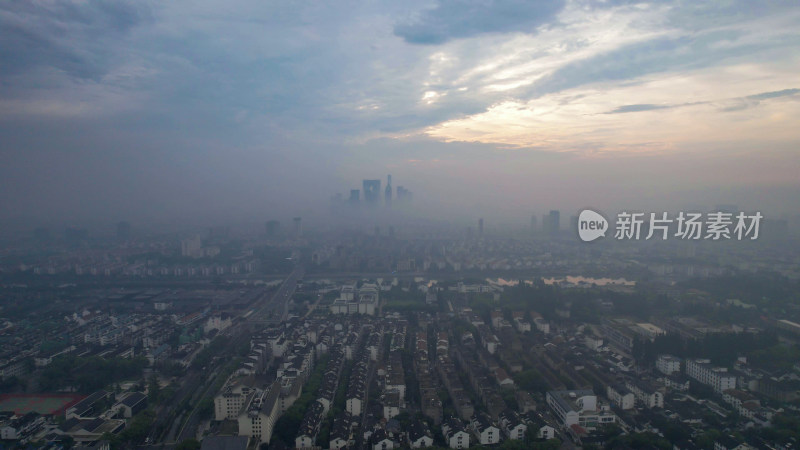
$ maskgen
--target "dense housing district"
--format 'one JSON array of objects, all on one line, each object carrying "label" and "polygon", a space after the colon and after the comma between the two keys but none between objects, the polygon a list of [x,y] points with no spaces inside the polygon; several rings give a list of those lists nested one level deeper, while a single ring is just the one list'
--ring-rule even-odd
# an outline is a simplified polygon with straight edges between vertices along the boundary
[{"label": "dense housing district", "polygon": [[[566,284],[441,281],[420,277],[337,281],[305,279],[299,267],[283,283],[188,289],[60,289],[59,295],[81,301],[57,303],[34,318],[4,323],[2,365],[3,393],[0,397],[2,440],[12,445],[37,445],[53,448],[106,448],[136,445],[199,446],[207,448],[403,448],[496,446],[506,448],[604,447],[670,446],[677,449],[791,448],[798,418],[800,360],[794,358],[800,326],[788,320],[717,324],[694,315],[627,314],[631,286],[583,287]],[[662,293],[668,304],[681,297],[697,308],[712,301],[696,290]],[[714,304],[728,313],[737,306]]]}]

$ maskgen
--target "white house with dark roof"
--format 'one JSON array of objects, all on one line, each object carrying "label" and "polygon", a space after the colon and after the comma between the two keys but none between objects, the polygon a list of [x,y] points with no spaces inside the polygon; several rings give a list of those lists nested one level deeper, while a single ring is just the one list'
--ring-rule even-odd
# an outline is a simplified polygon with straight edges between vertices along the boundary
[{"label": "white house with dark roof", "polygon": [[351,444],[352,438],[351,426],[352,424],[352,416],[345,411],[338,414],[334,419],[330,434],[329,448],[332,450],[339,450],[346,447]]},{"label": "white house with dark roof", "polygon": [[433,445],[433,440],[432,435],[425,422],[418,420],[414,420],[409,424],[407,432],[408,442],[411,448],[425,448]]},{"label": "white house with dark roof", "polygon": [[381,428],[376,431],[371,435],[369,439],[370,447],[373,450],[385,450],[392,449],[400,447],[400,443],[395,440],[385,429]]},{"label": "white house with dark roof", "polygon": [[451,417],[442,424],[442,433],[450,448],[459,449],[469,448],[470,444],[470,435],[466,430],[462,422],[454,417]]},{"label": "white house with dark roof", "polygon": [[508,438],[514,440],[519,440],[524,439],[527,429],[527,425],[524,423],[516,412],[510,409],[507,409],[499,414],[499,423],[503,431]]}]

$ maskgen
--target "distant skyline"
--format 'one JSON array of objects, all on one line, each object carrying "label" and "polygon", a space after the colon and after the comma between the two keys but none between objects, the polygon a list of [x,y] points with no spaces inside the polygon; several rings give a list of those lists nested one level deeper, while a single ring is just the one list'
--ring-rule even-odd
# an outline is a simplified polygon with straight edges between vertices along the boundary
[{"label": "distant skyline", "polygon": [[393,176],[393,184],[411,188],[417,213],[437,219],[528,223],[532,214],[560,208],[563,218],[584,207],[657,211],[729,203],[775,216],[800,214],[800,6],[795,2],[482,1],[287,3],[250,0],[173,2],[109,0],[4,1],[0,8],[0,223],[67,224],[132,222],[231,222],[324,214],[330,195],[339,191],[345,197],[365,179]]}]

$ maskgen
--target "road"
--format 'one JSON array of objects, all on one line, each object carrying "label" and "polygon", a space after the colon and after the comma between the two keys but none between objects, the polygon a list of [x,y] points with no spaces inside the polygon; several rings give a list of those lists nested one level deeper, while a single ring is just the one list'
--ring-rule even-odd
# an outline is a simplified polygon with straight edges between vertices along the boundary
[{"label": "road", "polygon": [[[190,368],[184,376],[178,389],[170,400],[159,409],[147,439],[147,443],[161,443],[162,446],[176,443],[186,439],[195,437],[200,419],[198,415],[198,406],[205,397],[213,398],[216,392],[209,392],[223,374],[222,370],[233,358],[238,348],[250,339],[251,333],[250,325],[284,321],[288,315],[288,305],[297,287],[297,282],[304,274],[304,269],[298,265],[272,295],[265,295],[255,302],[253,312],[247,320],[232,326],[223,334],[231,338],[217,357],[201,370]],[[181,410],[188,405],[190,409],[186,412]]]},{"label": "road", "polygon": [[[217,392],[212,392],[212,388],[222,381],[222,378],[227,376],[226,372],[222,370],[229,361],[226,357],[224,364],[219,364],[217,368],[212,371],[206,379],[202,388],[197,390],[190,403],[193,406],[174,440],[177,443],[187,439],[196,437],[198,425],[201,419],[198,414],[200,405],[205,398],[213,399]],[[230,354],[233,352],[249,338],[248,334],[242,332],[236,339],[232,339],[230,344],[222,354]]]},{"label": "road", "polygon": [[257,310],[248,318],[248,322],[259,324],[264,324],[279,323],[286,320],[288,313],[288,305],[297,287],[297,283],[304,275],[304,270],[301,266],[297,266],[293,272],[287,277],[278,289],[273,295],[270,301],[265,303],[265,305]]},{"label": "road", "polygon": [[323,297],[322,294],[318,294],[318,297],[315,303],[311,305],[306,313],[303,317],[303,319],[306,319],[317,307],[321,301]]}]

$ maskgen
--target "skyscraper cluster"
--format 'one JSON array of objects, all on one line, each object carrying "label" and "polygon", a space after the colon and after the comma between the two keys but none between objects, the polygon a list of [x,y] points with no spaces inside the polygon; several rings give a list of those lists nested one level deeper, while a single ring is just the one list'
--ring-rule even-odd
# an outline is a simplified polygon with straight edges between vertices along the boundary
[{"label": "skyscraper cluster", "polygon": [[[394,205],[399,205],[407,203],[411,201],[413,197],[412,193],[403,186],[397,186],[395,191],[392,182],[392,176],[388,174],[386,185],[382,190],[382,181],[379,179],[366,179],[362,180],[362,189],[351,189],[348,197],[346,201],[347,204],[355,207],[363,205],[370,207],[377,207],[382,203],[386,208],[390,208]],[[343,201],[343,197],[338,193],[333,199]],[[383,192],[383,202],[381,202],[381,192]]]}]

